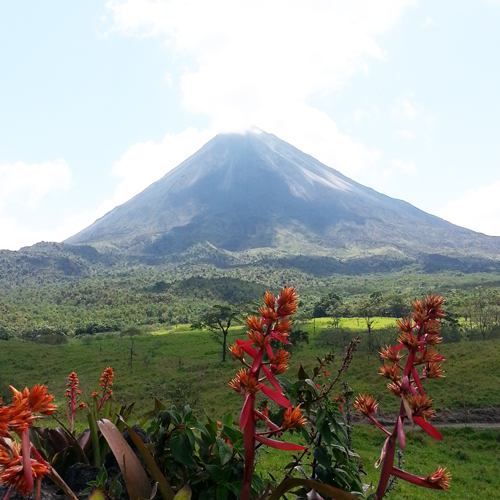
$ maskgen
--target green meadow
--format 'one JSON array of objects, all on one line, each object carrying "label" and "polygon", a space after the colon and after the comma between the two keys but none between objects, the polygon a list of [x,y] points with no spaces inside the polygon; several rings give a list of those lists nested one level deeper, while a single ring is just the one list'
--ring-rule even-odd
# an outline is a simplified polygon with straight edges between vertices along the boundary
[{"label": "green meadow", "polygon": [[[153,408],[155,397],[167,404],[183,405],[189,403],[200,416],[205,413],[218,420],[227,412],[238,413],[242,403],[242,398],[228,387],[228,383],[241,365],[230,357],[226,363],[221,363],[221,345],[214,341],[210,333],[190,329],[188,324],[165,330],[155,329],[133,336],[110,333],[77,337],[62,345],[47,345],[13,340],[0,342],[0,394],[9,402],[9,384],[19,389],[39,383],[46,384],[60,406],[65,407],[66,378],[72,370],[78,373],[84,402],[99,385],[100,374],[108,365],[115,369],[114,400],[137,403],[131,419],[137,421]],[[422,432],[411,431],[408,435],[408,447],[404,454],[405,469],[426,476],[440,464],[453,472],[452,490],[446,494],[421,489],[400,481],[394,498],[447,499],[495,498],[500,447],[500,430],[474,430],[465,427],[457,429],[443,429],[444,441],[436,444]],[[447,358],[443,365],[447,378],[427,381],[426,386],[438,412],[445,410],[463,411],[468,409],[500,406],[500,340],[488,340],[442,344],[439,350]],[[362,340],[348,373],[342,375],[356,394],[360,392],[369,393],[377,399],[383,412],[395,412],[399,405],[385,388],[385,381],[377,373],[381,365],[376,351],[369,353],[366,326],[363,319],[341,320],[341,330],[325,330],[329,322],[317,319],[301,325],[302,329],[309,332],[309,343],[300,344],[291,357],[291,375],[295,375],[301,363],[307,370],[313,367],[317,357],[333,349],[337,361],[328,368],[331,377],[337,373],[348,341],[359,334]],[[356,425],[354,433],[354,448],[360,455],[367,473],[366,482],[377,481],[378,472],[373,466],[380,452],[384,436],[371,426]],[[396,342],[395,319],[375,318],[372,335],[379,343]],[[262,453],[260,467],[277,474],[289,460],[287,452]],[[239,327],[230,329],[229,342],[245,337],[244,328]],[[82,427],[85,415],[80,415]]]}]

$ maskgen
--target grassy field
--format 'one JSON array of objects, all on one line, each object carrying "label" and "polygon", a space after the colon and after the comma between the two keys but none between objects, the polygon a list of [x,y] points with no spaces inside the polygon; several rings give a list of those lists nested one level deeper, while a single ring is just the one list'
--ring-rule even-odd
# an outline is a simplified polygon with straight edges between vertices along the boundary
[{"label": "grassy field", "polygon": [[[228,382],[241,366],[230,357],[225,364],[221,363],[221,346],[213,341],[209,333],[189,330],[189,325],[180,325],[172,330],[154,331],[133,337],[121,337],[116,334],[101,334],[75,339],[66,344],[54,346],[14,341],[0,341],[0,394],[9,402],[10,384],[19,389],[39,383],[47,384],[59,405],[64,406],[65,379],[71,371],[77,371],[84,399],[89,399],[91,392],[98,389],[100,374],[109,365],[115,369],[115,401],[137,402],[132,419],[137,419],[152,408],[154,396],[169,404],[191,404],[196,412],[218,418],[229,411],[238,414],[243,399],[228,387]],[[404,457],[406,470],[426,475],[440,465],[448,467],[454,474],[452,490],[447,494],[424,490],[401,482],[392,498],[453,499],[496,498],[498,481],[498,457],[500,453],[500,430],[474,431],[468,428],[443,430],[445,438],[442,443],[435,443],[422,432],[410,432]],[[428,381],[426,385],[437,410],[500,406],[500,340],[443,344],[439,350],[448,358],[443,366],[448,378]],[[381,411],[395,411],[399,404],[385,388],[385,382],[377,373],[380,363],[376,353],[368,354],[367,341],[363,323],[347,319],[341,334],[322,330],[326,325],[321,320],[302,326],[310,332],[309,344],[304,344],[292,357],[290,379],[301,363],[307,369],[314,366],[315,358],[333,349],[339,359],[329,370],[331,375],[336,373],[346,344],[352,336],[361,333],[362,341],[346,379],[355,392],[369,393],[379,400]],[[368,482],[377,482],[378,472],[373,467],[383,442],[383,436],[370,426],[356,426],[354,447],[363,460]],[[286,452],[264,453],[260,467],[277,473],[289,459]],[[239,327],[230,330],[230,341],[244,337],[244,331]],[[379,322],[380,333],[385,328],[394,324]]]},{"label": "grassy field", "polygon": [[[500,431],[487,429],[483,430],[474,430],[470,426],[457,429],[442,429],[443,442],[436,442],[423,432],[411,430],[407,431],[407,447],[403,454],[402,468],[410,472],[424,477],[435,471],[438,466],[444,467],[453,474],[449,492],[425,489],[399,480],[395,490],[386,498],[401,500],[473,500],[498,498],[498,458],[500,451]],[[375,468],[374,464],[379,457],[384,440],[384,435],[372,425],[356,425],[354,429],[354,448],[359,455],[365,472],[364,483],[377,486],[380,470]],[[264,474],[268,472],[275,476],[279,476],[284,466],[292,460],[292,453],[275,450],[267,450],[262,453],[257,470]]]},{"label": "grassy field", "polygon": [[[20,388],[38,383],[46,383],[60,404],[63,400],[66,378],[71,371],[78,372],[84,397],[98,389],[100,373],[109,365],[115,369],[115,393],[117,400],[136,401],[137,415],[148,410],[152,397],[181,404],[188,402],[198,411],[204,410],[212,416],[225,410],[238,411],[241,400],[226,385],[240,366],[230,355],[225,364],[221,363],[221,346],[213,341],[209,333],[189,330],[185,327],[166,331],[158,331],[133,337],[120,337],[115,334],[100,334],[72,340],[66,344],[54,346],[14,341],[0,341],[0,361],[2,365],[0,376],[0,394],[8,398],[10,385]],[[439,351],[447,357],[443,365],[447,378],[427,381],[428,392],[434,399],[437,410],[500,406],[500,342],[496,340],[442,344]],[[377,373],[380,365],[376,352],[369,355],[366,348],[366,333],[361,332],[362,340],[346,378],[355,393],[368,392],[380,401],[382,411],[394,411],[399,403],[385,388],[385,383]],[[310,335],[309,344],[305,344],[291,357],[291,378],[301,363],[305,368],[314,366],[315,358],[333,349],[340,361],[344,352],[344,346],[355,333],[345,329],[340,336],[331,331],[320,332]],[[245,335],[240,327],[230,330],[229,341]],[[329,371],[335,373],[335,364]]]}]

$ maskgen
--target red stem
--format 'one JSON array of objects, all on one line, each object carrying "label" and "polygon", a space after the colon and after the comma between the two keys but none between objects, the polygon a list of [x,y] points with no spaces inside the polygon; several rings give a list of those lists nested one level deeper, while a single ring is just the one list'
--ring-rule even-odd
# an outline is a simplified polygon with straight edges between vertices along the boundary
[{"label": "red stem", "polygon": [[29,437],[29,428],[27,428],[21,432],[22,459],[23,469],[26,486],[28,491],[31,492],[33,489],[33,478],[31,464],[31,460],[30,453],[31,445]]}]

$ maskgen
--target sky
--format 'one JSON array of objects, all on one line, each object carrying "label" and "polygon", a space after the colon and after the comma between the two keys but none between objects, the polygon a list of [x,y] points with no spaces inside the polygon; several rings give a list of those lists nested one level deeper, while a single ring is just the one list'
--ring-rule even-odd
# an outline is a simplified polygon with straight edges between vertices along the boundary
[{"label": "sky", "polygon": [[63,241],[158,180],[220,132],[241,132],[253,125],[273,134],[360,183],[466,228],[500,237],[500,0],[230,0],[155,0],[101,1],[25,0],[18,2],[0,1],[0,249],[16,250],[40,241]]}]

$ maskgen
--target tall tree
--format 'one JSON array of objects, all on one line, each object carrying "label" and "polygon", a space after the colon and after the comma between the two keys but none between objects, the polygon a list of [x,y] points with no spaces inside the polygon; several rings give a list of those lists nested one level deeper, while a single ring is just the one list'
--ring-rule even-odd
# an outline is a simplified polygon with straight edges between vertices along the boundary
[{"label": "tall tree", "polygon": [[231,324],[241,322],[244,315],[245,308],[245,304],[219,304],[215,305],[201,316],[199,320],[191,325],[191,329],[205,329],[210,331],[214,340],[222,344],[222,362],[226,362],[227,341],[227,337]]}]

